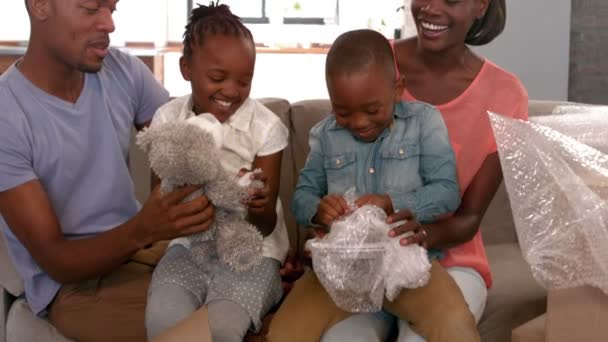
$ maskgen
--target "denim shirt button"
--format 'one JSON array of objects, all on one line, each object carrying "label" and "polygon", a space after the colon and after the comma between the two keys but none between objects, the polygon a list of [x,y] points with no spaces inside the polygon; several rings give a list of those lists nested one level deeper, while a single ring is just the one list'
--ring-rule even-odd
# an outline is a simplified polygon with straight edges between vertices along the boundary
[{"label": "denim shirt button", "polygon": [[374,174],[375,173],[375,169],[372,167],[370,167],[368,171],[369,171],[370,174]]},{"label": "denim shirt button", "polygon": [[341,164],[341,160],[340,159],[336,159],[335,163],[337,166]]},{"label": "denim shirt button", "polygon": [[405,152],[403,148],[400,148],[398,152],[400,156],[401,155],[404,155]]}]

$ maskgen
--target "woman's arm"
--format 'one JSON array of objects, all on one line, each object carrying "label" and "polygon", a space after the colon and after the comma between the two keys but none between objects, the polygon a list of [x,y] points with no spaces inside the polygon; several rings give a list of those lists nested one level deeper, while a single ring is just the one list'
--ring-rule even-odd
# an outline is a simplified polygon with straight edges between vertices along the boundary
[{"label": "woman's arm", "polygon": [[452,217],[441,219],[431,224],[425,224],[422,230],[419,222],[412,220],[411,213],[406,211],[397,213],[389,217],[389,222],[394,222],[406,219],[408,222],[393,229],[394,237],[409,231],[413,231],[417,233],[400,241],[402,245],[417,243],[422,243],[428,248],[449,248],[471,240],[477,234],[482,219],[502,180],[502,173],[497,151],[487,156],[484,162],[463,196],[461,204]]}]

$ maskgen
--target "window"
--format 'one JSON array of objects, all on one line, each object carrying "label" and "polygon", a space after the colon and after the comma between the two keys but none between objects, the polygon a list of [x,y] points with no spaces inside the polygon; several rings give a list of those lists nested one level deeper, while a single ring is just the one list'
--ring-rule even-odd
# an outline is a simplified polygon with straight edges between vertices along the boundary
[{"label": "window", "polygon": [[283,24],[314,24],[318,25],[331,24],[338,24],[339,12],[339,1],[317,0],[301,0],[297,1],[287,1],[287,5],[285,8],[285,13],[283,19]]},{"label": "window", "polygon": [[[244,23],[251,24],[265,24],[269,23],[269,19],[266,13],[266,0],[228,0],[224,1],[220,1],[220,4],[227,4],[232,12],[240,17]],[[189,0],[187,14],[189,14],[194,6],[195,0]]]},{"label": "window", "polygon": [[[252,0],[226,0],[219,2],[229,6],[232,12],[240,17],[245,24],[266,24],[270,23],[274,20],[283,24],[311,24],[315,25],[338,24],[339,12],[339,0]],[[188,0],[188,6],[187,13],[189,14],[197,0]]]}]

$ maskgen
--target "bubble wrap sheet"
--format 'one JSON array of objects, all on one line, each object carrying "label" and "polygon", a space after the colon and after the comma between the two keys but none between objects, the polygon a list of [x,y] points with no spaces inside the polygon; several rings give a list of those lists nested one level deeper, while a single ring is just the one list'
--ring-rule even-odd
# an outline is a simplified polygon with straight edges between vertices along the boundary
[{"label": "bubble wrap sheet", "polygon": [[[377,206],[365,205],[333,223],[329,234],[321,240],[310,241],[308,247],[312,252],[313,267],[320,281],[338,307],[351,312],[373,312],[381,310],[385,294],[389,300],[394,300],[402,288],[416,288],[426,284],[430,276],[430,264],[426,250],[419,245],[399,246],[399,239],[387,237],[390,226],[386,223],[386,213]],[[344,196],[352,209],[355,196],[351,190]]]},{"label": "bubble wrap sheet", "polygon": [[504,179],[511,204],[517,233],[524,257],[531,267],[534,276],[545,288],[562,288],[589,285],[597,287],[608,295],[608,107],[585,107],[567,106],[552,115],[533,117],[527,122],[503,117],[494,113],[489,114],[496,138]]}]

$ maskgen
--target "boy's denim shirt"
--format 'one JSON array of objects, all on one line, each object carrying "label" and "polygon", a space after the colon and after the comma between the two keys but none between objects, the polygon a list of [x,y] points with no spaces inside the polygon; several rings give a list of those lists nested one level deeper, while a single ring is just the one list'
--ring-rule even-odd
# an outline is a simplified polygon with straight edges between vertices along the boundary
[{"label": "boy's denim shirt", "polygon": [[309,138],[310,151],[304,167],[300,172],[298,183],[292,200],[292,210],[299,225],[310,226],[321,198],[329,193],[342,194],[352,187],[356,187],[357,194],[388,194],[391,198],[395,210],[408,209],[413,212],[418,221],[425,223],[433,222],[436,217],[456,210],[460,203],[460,195],[454,154],[444,122],[439,111],[432,106],[421,102],[400,102],[395,105],[394,114],[394,123],[391,128],[384,131],[375,142],[365,142],[358,140],[346,129],[339,126],[333,114],[312,127]]}]

